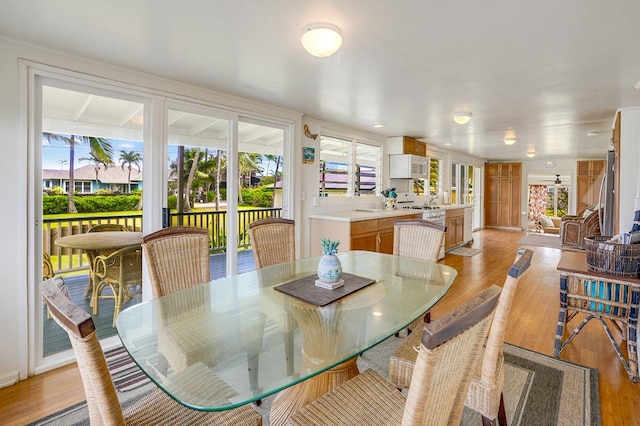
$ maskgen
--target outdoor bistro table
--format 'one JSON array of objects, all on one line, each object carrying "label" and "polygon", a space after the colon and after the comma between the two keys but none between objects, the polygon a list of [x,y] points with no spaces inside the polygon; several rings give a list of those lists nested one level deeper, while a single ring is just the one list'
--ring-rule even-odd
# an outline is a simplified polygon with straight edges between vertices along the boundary
[{"label": "outdoor bistro table", "polygon": [[[117,331],[125,347],[136,363],[157,385],[178,402],[191,408],[208,411],[220,411],[235,408],[280,392],[272,405],[270,416],[271,425],[281,425],[295,411],[357,374],[357,356],[393,335],[432,308],[449,290],[457,274],[456,270],[446,265],[366,251],[338,252],[344,273],[370,279],[373,283],[323,306],[305,301],[276,289],[281,284],[307,286],[314,281],[320,257],[303,259],[220,279],[142,303],[123,310],[116,320]],[[235,395],[224,398],[209,399],[180,379],[172,380],[177,373],[203,362],[234,391]],[[287,351],[285,335],[293,334],[293,351]],[[337,292],[317,287],[310,292]],[[287,352],[293,357],[292,363],[286,357]]]},{"label": "outdoor bistro table", "polygon": [[86,253],[89,263],[89,269],[90,273],[89,282],[92,293],[91,305],[94,305],[96,295],[93,294],[94,282],[94,260],[98,253],[111,250],[115,251],[122,248],[132,246],[141,246],[142,233],[135,232],[109,231],[107,232],[99,232],[70,235],[59,238],[55,241],[56,245],[63,248],[76,249],[81,249]]},{"label": "outdoor bistro table", "polygon": [[[598,319],[603,326],[607,335],[630,379],[635,384],[638,380],[637,346],[638,344],[637,327],[640,304],[640,279],[610,275],[589,271],[585,252],[576,252],[564,251],[557,268],[560,272],[560,308],[554,346],[554,356],[559,357],[561,353],[587,323],[592,319]],[[609,319],[612,325],[618,330],[626,342],[627,359],[623,354],[610,329],[604,319]],[[565,328],[568,322],[579,312],[586,315],[582,321],[565,340]]]}]

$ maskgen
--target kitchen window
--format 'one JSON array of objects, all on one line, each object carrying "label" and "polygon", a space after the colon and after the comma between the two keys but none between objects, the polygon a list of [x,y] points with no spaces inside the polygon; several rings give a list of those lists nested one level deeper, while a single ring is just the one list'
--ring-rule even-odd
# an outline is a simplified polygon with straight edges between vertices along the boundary
[{"label": "kitchen window", "polygon": [[344,196],[351,197],[374,196],[379,192],[380,169],[382,154],[381,147],[354,140],[327,136],[323,135],[320,139],[319,180],[319,197],[326,197]]},{"label": "kitchen window", "polygon": [[442,160],[435,158],[431,158],[429,162],[429,194],[435,196],[439,195],[441,186],[442,164]]}]

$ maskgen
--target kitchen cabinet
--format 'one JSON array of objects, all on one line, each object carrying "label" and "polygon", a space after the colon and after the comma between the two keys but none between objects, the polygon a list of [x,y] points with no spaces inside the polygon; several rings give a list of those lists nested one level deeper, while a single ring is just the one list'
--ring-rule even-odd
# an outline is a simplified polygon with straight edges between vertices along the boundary
[{"label": "kitchen cabinet", "polygon": [[485,226],[492,227],[521,228],[521,212],[522,168],[521,163],[486,163],[485,168]]},{"label": "kitchen cabinet", "polygon": [[399,220],[412,219],[420,219],[422,214],[412,214],[408,215],[396,215],[386,218],[371,219],[354,221],[351,222],[327,219],[311,218],[311,241],[316,242],[311,245],[311,256],[317,256],[322,254],[321,246],[319,242],[321,237],[340,240],[339,251],[357,250],[361,250],[392,254],[393,250],[394,223]]},{"label": "kitchen cabinet", "polygon": [[427,155],[426,143],[417,140],[406,136],[401,136],[397,137],[392,137],[387,139],[387,154],[409,154],[416,155],[422,157],[426,157]]},{"label": "kitchen cabinet", "polygon": [[605,170],[606,160],[586,160],[577,162],[577,193],[576,214],[578,214],[588,207],[599,203],[599,193]]},{"label": "kitchen cabinet", "polygon": [[445,224],[447,228],[445,236],[445,250],[449,250],[465,243],[464,238],[464,215],[465,209],[461,208],[459,209],[449,209],[446,211]]}]

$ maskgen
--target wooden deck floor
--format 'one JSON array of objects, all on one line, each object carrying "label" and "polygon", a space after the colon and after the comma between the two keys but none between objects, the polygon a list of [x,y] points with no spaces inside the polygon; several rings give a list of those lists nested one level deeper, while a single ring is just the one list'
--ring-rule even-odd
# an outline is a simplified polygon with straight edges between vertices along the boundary
[{"label": "wooden deck floor", "polygon": [[[45,357],[71,348],[68,336],[57,324],[53,319],[47,319],[46,309],[43,313],[43,352]],[[116,335],[117,331],[112,325],[114,306],[113,300],[105,299],[99,301],[99,315],[93,317],[98,336],[102,339]],[[83,296],[88,282],[88,275],[77,275],[64,278],[69,290],[72,300],[88,312],[93,312],[89,305],[90,299]],[[210,255],[210,275],[212,280],[224,277],[226,270],[226,253]],[[239,273],[250,271],[255,269],[252,250],[243,250],[238,252],[238,269]],[[139,303],[139,299],[131,299],[123,308]],[[105,294],[109,294],[110,290],[105,288]]]}]

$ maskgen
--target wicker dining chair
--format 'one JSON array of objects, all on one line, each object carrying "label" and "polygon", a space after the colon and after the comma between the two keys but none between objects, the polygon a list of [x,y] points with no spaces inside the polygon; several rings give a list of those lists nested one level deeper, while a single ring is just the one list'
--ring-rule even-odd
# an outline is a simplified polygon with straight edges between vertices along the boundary
[{"label": "wicker dining chair", "polygon": [[[84,387],[91,424],[164,425],[186,424],[201,425],[262,425],[261,415],[249,406],[245,406],[221,412],[203,412],[190,409],[177,403],[163,391],[157,388],[124,410],[120,405],[114,385],[97,335],[92,317],[63,294],[54,282],[54,278],[41,283],[41,293],[55,320],[68,334],[74,351]],[[202,364],[196,364],[190,370],[179,373],[174,382],[188,383],[201,392],[211,392],[219,398],[229,400],[234,394],[233,390]]]},{"label": "wicker dining chair", "polygon": [[[295,261],[295,220],[280,218],[266,218],[250,223],[248,231],[253,252],[254,262],[257,269],[282,263]],[[293,333],[297,325],[290,313],[281,314],[281,309],[274,309],[279,315],[274,320],[283,331],[288,375],[294,375],[293,354]],[[269,301],[265,300],[262,302],[262,310],[271,311],[268,306]]]},{"label": "wicker dining chair", "polygon": [[417,349],[418,353],[413,375],[413,384],[406,397],[389,382],[373,370],[366,370],[298,411],[288,419],[287,424],[304,426],[317,425],[436,425],[459,425],[464,405],[464,396],[467,392],[471,378],[496,307],[501,290],[498,286],[493,286],[477,296],[460,305],[447,315],[425,326]]},{"label": "wicker dining chair", "polygon": [[192,227],[168,227],[149,234],[142,237],[142,246],[149,272],[153,296],[158,297],[199,284],[210,281],[209,242],[209,234],[207,229]]},{"label": "wicker dining chair", "polygon": [[248,231],[256,268],[260,268],[290,261],[295,261],[295,223],[293,220],[280,218],[266,218],[250,223]]},{"label": "wicker dining chair", "polygon": [[[394,223],[393,255],[413,258],[433,262],[437,262],[439,253],[445,236],[446,227],[427,220],[409,219],[411,220],[399,220]],[[421,322],[430,322],[430,312],[425,312],[423,318],[415,321],[407,327],[409,331],[419,328]]]},{"label": "wicker dining chair", "polygon": [[[516,259],[509,269],[493,322],[481,357],[473,376],[466,399],[466,405],[480,413],[483,417],[483,421],[490,425],[497,417],[501,426],[507,425],[502,392],[504,385],[504,369],[503,346],[505,333],[512,302],[520,279],[530,265],[533,253],[531,249],[520,248],[517,252]],[[412,332],[394,352],[390,358],[389,371],[389,379],[398,389],[410,387],[413,371],[417,357],[413,348],[419,343],[418,339]]]},{"label": "wicker dining chair", "polygon": [[[98,315],[99,311],[99,300],[104,299],[114,299],[114,309],[112,326],[115,327],[115,320],[119,314],[122,307],[129,300],[135,298],[141,298],[142,288],[142,254],[140,246],[129,246],[115,251],[108,255],[99,255],[94,260],[94,284],[95,288],[92,295],[92,301],[93,315]],[[104,295],[103,290],[108,286],[111,290],[111,295]]]}]

